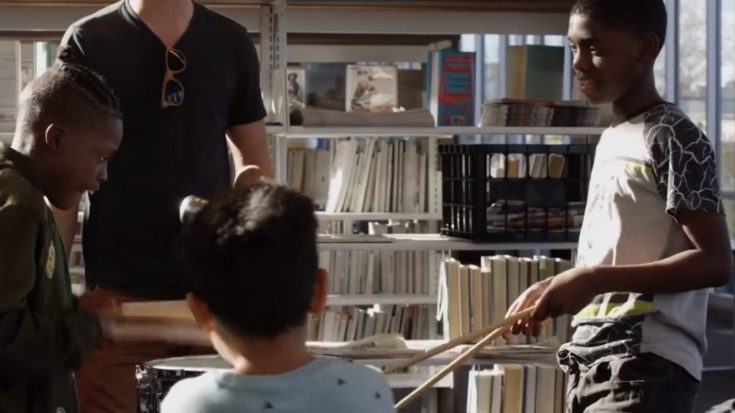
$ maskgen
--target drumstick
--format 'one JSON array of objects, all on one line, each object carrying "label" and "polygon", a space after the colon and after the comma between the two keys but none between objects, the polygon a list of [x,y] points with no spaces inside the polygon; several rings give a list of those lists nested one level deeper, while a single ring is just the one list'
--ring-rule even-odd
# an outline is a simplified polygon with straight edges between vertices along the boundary
[{"label": "drumstick", "polygon": [[509,326],[522,319],[529,317],[535,308],[534,306],[520,312],[501,321],[466,335],[454,339],[430,349],[396,366],[393,366],[383,371],[384,374],[388,374],[393,373],[414,365],[431,357],[449,350],[459,345],[468,343],[480,337],[488,335],[498,329]]},{"label": "drumstick", "polygon": [[103,323],[103,329],[108,339],[118,342],[165,342],[179,344],[205,346],[211,346],[208,336],[194,323],[178,319],[158,317],[151,318],[127,317],[116,317]]},{"label": "drumstick", "polygon": [[[428,389],[467,360],[472,357],[483,348],[498,337],[517,321],[527,317],[535,310],[534,306],[505,319],[501,322],[487,328],[498,326],[493,331],[458,357],[436,374],[400,401],[395,406],[396,410],[403,408],[422,395]],[[471,334],[454,340],[456,342],[460,341],[465,342],[474,339],[469,337],[473,335]]]},{"label": "drumstick", "polygon": [[161,319],[174,319],[184,321],[195,322],[194,318],[185,300],[180,300],[176,301],[135,302],[128,302],[120,304],[120,315],[127,317]]}]

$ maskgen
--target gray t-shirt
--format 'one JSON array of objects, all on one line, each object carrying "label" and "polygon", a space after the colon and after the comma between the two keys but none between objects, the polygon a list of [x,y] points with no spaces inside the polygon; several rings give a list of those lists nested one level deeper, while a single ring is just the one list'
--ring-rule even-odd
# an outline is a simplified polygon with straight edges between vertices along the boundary
[{"label": "gray t-shirt", "polygon": [[[632,265],[657,261],[691,248],[689,240],[675,218],[677,211],[688,210],[724,214],[718,190],[715,154],[707,137],[677,108],[670,104],[659,104],[639,115],[604,132],[597,148],[579,246],[577,266],[615,265]],[[707,290],[697,290],[674,294],[646,294],[619,292],[600,295],[575,316],[573,323],[577,328],[571,343],[564,345],[559,352],[559,360],[563,368],[579,362],[587,365],[623,354],[653,353],[681,366],[697,379],[701,379],[702,357],[706,348],[705,328],[706,322]]]},{"label": "gray t-shirt", "polygon": [[248,376],[228,371],[209,372],[195,378],[180,381],[169,392],[162,404],[162,413],[204,413],[208,412],[225,413],[253,413],[257,412],[284,413],[319,412],[342,413],[390,413],[395,412],[392,393],[384,377],[378,372],[367,367],[333,359],[317,359],[296,370],[284,374],[268,376]]}]

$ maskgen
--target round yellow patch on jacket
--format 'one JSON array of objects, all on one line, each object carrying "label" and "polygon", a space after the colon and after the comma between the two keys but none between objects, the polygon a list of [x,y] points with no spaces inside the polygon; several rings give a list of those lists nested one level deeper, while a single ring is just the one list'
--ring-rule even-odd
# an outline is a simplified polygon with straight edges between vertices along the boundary
[{"label": "round yellow patch on jacket", "polygon": [[56,252],[55,247],[52,242],[49,246],[46,267],[46,275],[48,279],[52,279],[54,275],[56,262]]}]

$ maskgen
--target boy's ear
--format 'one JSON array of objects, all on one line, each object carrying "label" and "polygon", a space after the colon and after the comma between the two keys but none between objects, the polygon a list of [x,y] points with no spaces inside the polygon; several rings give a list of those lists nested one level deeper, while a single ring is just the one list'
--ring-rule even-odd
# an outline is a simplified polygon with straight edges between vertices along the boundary
[{"label": "boy's ear", "polygon": [[44,142],[49,150],[56,152],[60,151],[61,142],[63,138],[64,134],[64,129],[53,123],[48,125],[44,132]]},{"label": "boy's ear", "polygon": [[641,57],[652,64],[654,63],[658,55],[661,45],[661,40],[658,36],[653,33],[648,33],[642,36],[640,45],[641,49]]},{"label": "boy's ear", "polygon": [[215,318],[207,304],[194,294],[192,293],[187,293],[186,299],[193,316],[200,328],[208,333],[215,329]]},{"label": "boy's ear", "polygon": [[321,313],[324,309],[326,305],[327,297],[327,279],[328,275],[326,269],[319,268],[316,276],[314,288],[314,292],[309,312],[315,314]]}]

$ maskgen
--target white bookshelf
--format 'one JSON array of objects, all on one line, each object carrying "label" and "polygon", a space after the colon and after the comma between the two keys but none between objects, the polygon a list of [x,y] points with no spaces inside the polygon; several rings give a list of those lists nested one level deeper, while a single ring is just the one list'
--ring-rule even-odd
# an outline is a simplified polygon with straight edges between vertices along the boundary
[{"label": "white bookshelf", "polygon": [[[555,354],[553,352],[545,355],[519,356],[506,355],[490,356],[476,356],[465,361],[462,365],[492,365],[500,363],[509,364],[524,364],[528,363],[532,364],[557,365]],[[442,366],[448,364],[454,360],[458,355],[456,351],[451,351],[428,358],[417,364],[421,366]],[[354,359],[355,362],[368,365],[391,366],[398,365],[408,359],[406,358],[394,358],[373,357],[371,358],[364,358]],[[443,343],[437,341],[436,345]]]},{"label": "white bookshelf", "polygon": [[340,213],[320,212],[322,211],[316,213],[318,219],[322,221],[377,221],[400,220],[418,220],[422,221],[431,220],[442,220],[441,213],[437,212],[425,213],[382,213],[378,212],[370,213]]},{"label": "white bookshelf", "polygon": [[576,249],[577,242],[523,242],[513,243],[509,242],[495,243],[486,243],[474,242],[458,238],[449,237],[439,234],[390,234],[385,236],[390,242],[336,242],[332,241],[319,244],[320,250],[327,251],[354,250],[383,251],[404,251],[408,250],[423,251],[480,251],[503,250],[520,250],[527,251]]},{"label": "white bookshelf", "polygon": [[588,136],[601,134],[604,128],[594,127],[439,127],[417,128],[395,127],[312,127],[292,126],[283,130],[281,134],[290,139],[304,139],[323,138],[328,139],[350,137],[443,137],[448,138],[458,135],[533,135],[556,136]]},{"label": "white bookshelf", "polygon": [[[325,127],[289,126],[287,116],[275,115],[285,126],[279,131],[270,133],[277,180],[286,183],[289,143],[301,140],[359,138],[419,138],[428,140],[428,199],[426,212],[411,214],[391,212],[383,213],[334,213],[320,212],[316,215],[321,222],[338,221],[342,222],[404,220],[441,221],[441,177],[438,152],[439,144],[456,136],[534,136],[575,137],[600,135],[604,129],[595,127]],[[520,14],[479,11],[456,13],[444,10],[439,12],[429,9],[394,10],[389,13],[378,11],[379,6],[362,8],[358,6],[351,8],[338,5],[291,8],[289,4],[286,8],[287,24],[282,26],[283,36],[290,31],[301,33],[408,33],[412,34],[451,33],[458,29],[460,33],[480,32],[484,30],[466,31],[478,19],[483,20],[482,27],[514,33],[517,27],[529,27],[529,22],[523,22],[525,17],[531,18],[529,13]],[[319,251],[338,252],[358,252],[425,251],[439,252],[456,251],[509,251],[518,250],[540,252],[559,249],[576,249],[577,242],[478,243],[437,234],[395,234],[387,236],[389,242],[362,242],[358,239],[349,239],[342,243],[334,240],[319,243]],[[427,276],[430,287],[427,294],[390,294],[331,295],[328,300],[329,306],[355,306],[415,304],[437,306],[440,254],[430,254]],[[567,13],[552,13],[532,16],[536,22],[532,29],[546,34],[566,32]],[[387,375],[392,388],[413,388],[423,383],[430,376],[426,374]],[[503,357],[469,361],[468,364],[486,364],[500,361],[524,363],[528,360]],[[445,355],[428,360],[425,365],[440,366],[450,362],[449,356]],[[376,365],[392,364],[395,360],[368,359],[355,362]],[[454,378],[449,375],[434,387],[454,387]],[[356,52],[351,52],[351,59],[338,61],[368,61],[369,57],[355,58]],[[290,51],[287,47],[279,63],[284,66]],[[298,55],[305,56],[306,46],[299,45]],[[425,56],[427,51],[410,50],[411,57],[421,53]],[[374,56],[377,50],[365,49],[367,56]],[[276,107],[280,104],[281,96],[274,96]],[[384,52],[394,57],[396,49]],[[280,85],[276,90],[285,90],[285,85]],[[443,17],[431,25],[438,15]],[[377,61],[391,61],[388,59],[371,59]],[[553,357],[546,361],[554,363]],[[285,75],[280,77],[285,84]],[[432,320],[431,330],[435,331]]]},{"label": "white bookshelf", "polygon": [[276,126],[268,125],[267,127],[266,125],[266,130],[267,134],[272,135],[282,135],[286,133],[287,128],[283,126]]},{"label": "white bookshelf", "polygon": [[364,306],[377,304],[386,305],[398,304],[413,305],[433,305],[437,303],[437,295],[427,295],[407,294],[403,295],[383,294],[372,294],[340,295],[334,294],[327,297],[327,305],[332,306]]},{"label": "white bookshelf", "polygon": [[[404,374],[390,374],[385,376],[391,388],[396,389],[411,389],[416,388],[433,376],[428,374],[410,373],[406,373]],[[444,377],[433,386],[435,388],[453,388],[453,377],[451,374]],[[369,360],[370,362],[361,364],[375,365]]]}]

